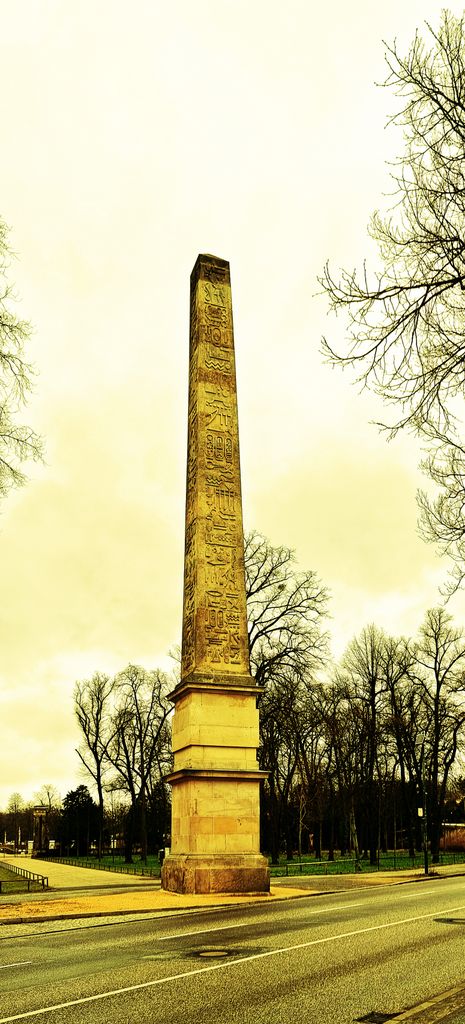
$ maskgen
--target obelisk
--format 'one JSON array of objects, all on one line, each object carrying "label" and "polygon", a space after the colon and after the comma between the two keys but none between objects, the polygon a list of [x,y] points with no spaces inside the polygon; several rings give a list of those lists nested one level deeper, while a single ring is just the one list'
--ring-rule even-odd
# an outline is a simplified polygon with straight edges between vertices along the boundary
[{"label": "obelisk", "polygon": [[172,832],[170,853],[163,862],[162,887],[179,893],[242,892],[267,892],[269,888],[268,861],[260,854],[259,785],[266,774],[258,769],[257,750],[259,742],[257,701],[260,691],[250,673],[247,624],[235,361],[229,263],[211,255],[199,255],[191,275],[189,388],[182,658],[181,679],[171,696],[174,703],[173,738],[174,767],[168,779],[172,786]]}]

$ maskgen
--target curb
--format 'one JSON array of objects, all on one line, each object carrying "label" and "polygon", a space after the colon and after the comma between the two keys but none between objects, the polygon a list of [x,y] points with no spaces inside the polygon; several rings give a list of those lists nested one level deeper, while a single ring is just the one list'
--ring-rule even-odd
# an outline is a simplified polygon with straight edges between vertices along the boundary
[{"label": "curb", "polygon": [[[78,913],[45,915],[30,917],[0,918],[0,926],[12,926],[18,924],[32,924],[56,921],[129,916],[150,914],[160,916],[176,916],[180,914],[187,914],[193,911],[200,911],[207,912],[220,909],[226,910],[259,905],[266,905],[261,897],[253,898],[246,902],[210,904],[206,906],[201,904],[197,904],[186,907],[178,907],[129,909],[102,911],[90,911]],[[272,896],[272,902],[289,902],[296,900],[335,894],[335,891],[321,892],[309,891],[290,896]]]},{"label": "curb", "polygon": [[[232,909],[266,904],[262,896],[253,898],[246,902],[211,904],[207,906],[200,904],[195,904],[188,907],[143,908],[100,911],[84,911],[80,913],[44,915],[9,918],[0,918],[0,926],[13,926],[17,924],[28,924],[45,923],[55,921],[70,921],[82,919],[93,919],[141,915],[176,916],[196,911],[206,912],[221,909]],[[465,870],[452,873],[444,874],[434,872],[427,875],[404,877],[400,879],[374,884],[369,883],[343,889],[331,889],[316,891],[301,892],[292,896],[276,895],[272,896],[272,902],[290,902],[295,900],[332,895],[339,895],[343,892],[364,891],[383,887],[388,885],[393,886],[430,881],[435,881],[439,879],[461,877],[465,876]]]}]

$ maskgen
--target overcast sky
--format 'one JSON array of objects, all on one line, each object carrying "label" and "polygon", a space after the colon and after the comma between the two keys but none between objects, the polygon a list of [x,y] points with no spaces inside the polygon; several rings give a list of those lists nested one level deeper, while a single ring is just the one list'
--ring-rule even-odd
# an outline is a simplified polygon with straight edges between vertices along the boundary
[{"label": "overcast sky", "polygon": [[[72,685],[97,670],[114,673],[130,662],[168,668],[167,651],[180,641],[185,486],[189,276],[198,253],[210,252],[230,261],[235,329],[245,525],[295,549],[301,568],[314,568],[330,590],[334,655],[371,620],[394,633],[415,633],[448,568],[416,534],[419,443],[406,437],[389,444],[368,421],[383,416],[381,405],[351,384],[350,375],[324,366],[319,349],[323,332],[335,344],[344,337],[344,323],[329,316],[315,281],[325,262],[352,267],[373,254],[365,235],[368,218],[390,188],[386,162],[402,149],[398,130],[384,127],[396,97],[375,85],[385,77],[383,38],[405,50],[425,18],[437,27],[442,4],[431,0],[354,1],[256,0],[101,0],[0,0],[0,84],[1,108],[0,214],[11,228],[10,243],[17,254],[9,274],[18,295],[17,312],[35,325],[29,353],[38,371],[33,398],[23,418],[46,437],[46,464],[32,469],[28,485],[7,498],[0,517],[0,809],[14,790],[30,800],[43,783],[53,783],[63,795],[83,781],[74,749],[79,740],[73,717]],[[465,600],[460,596],[450,605],[459,625],[463,619]]]}]

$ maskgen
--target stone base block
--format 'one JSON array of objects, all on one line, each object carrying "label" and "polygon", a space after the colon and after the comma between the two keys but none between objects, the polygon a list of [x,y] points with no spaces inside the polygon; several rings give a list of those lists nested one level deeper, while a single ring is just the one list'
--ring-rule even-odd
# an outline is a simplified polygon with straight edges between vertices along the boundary
[{"label": "stone base block", "polygon": [[163,863],[161,876],[163,889],[174,892],[186,894],[201,894],[268,893],[270,888],[270,874],[267,859],[259,854],[227,855],[216,855],[208,856],[188,854],[167,855]]}]

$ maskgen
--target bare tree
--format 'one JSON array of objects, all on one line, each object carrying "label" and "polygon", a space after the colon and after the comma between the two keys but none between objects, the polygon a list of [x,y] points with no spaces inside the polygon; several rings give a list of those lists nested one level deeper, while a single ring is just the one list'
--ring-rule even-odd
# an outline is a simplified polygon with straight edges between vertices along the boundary
[{"label": "bare tree", "polygon": [[258,683],[265,687],[260,703],[260,766],[269,773],[264,789],[263,821],[268,823],[266,841],[271,851],[273,862],[277,862],[281,840],[284,834],[288,855],[292,855],[291,802],[301,758],[300,732],[303,727],[303,709],[308,703],[307,689],[315,673],[323,666],[328,655],[328,636],[322,625],[328,613],[328,592],[313,570],[298,571],[294,552],[286,546],[274,546],[262,535],[254,531],[246,535],[244,547],[250,658],[252,671]]},{"label": "bare tree", "polygon": [[387,804],[399,788],[398,775],[400,770],[400,807],[402,819],[407,825],[410,850],[414,854],[414,837],[411,825],[414,803],[416,812],[415,782],[416,778],[415,760],[416,738],[422,722],[422,704],[420,688],[412,683],[417,664],[413,641],[390,637],[372,623],[350,642],[341,662],[321,696],[323,732],[328,749],[328,767],[330,780],[334,776],[339,801],[356,856],[360,845],[369,852],[370,864],[376,863],[380,846],[387,847],[388,821]]},{"label": "bare tree", "polygon": [[297,742],[298,756],[298,774],[301,782],[298,788],[299,810],[299,828],[298,839],[299,857],[302,851],[302,827],[305,822],[309,833],[313,833],[313,845],[316,858],[321,860],[322,852],[322,835],[323,819],[326,812],[330,820],[329,839],[329,856],[333,860],[334,835],[332,771],[334,767],[332,744],[326,742],[324,723],[324,709],[326,702],[326,686],[322,683],[313,683],[303,688],[291,712],[291,717]]},{"label": "bare tree", "polygon": [[104,796],[104,774],[109,765],[108,756],[108,747],[117,729],[112,717],[111,701],[114,690],[114,680],[102,673],[96,672],[89,680],[75,683],[74,695],[75,713],[84,738],[84,744],[76,750],[85,769],[91,777],[97,789],[99,813],[98,857],[101,857],[103,844]]},{"label": "bare tree", "polygon": [[363,727],[362,783],[364,791],[364,840],[369,849],[370,863],[375,864],[378,850],[379,780],[377,769],[380,734],[380,719],[386,688],[384,668],[386,636],[379,628],[372,624],[362,630],[360,636],[354,638],[349,645],[342,661],[342,667],[350,681],[354,702],[360,707],[360,717]]},{"label": "bare tree", "polygon": [[384,84],[399,96],[399,108],[390,121],[402,127],[405,149],[391,169],[394,193],[392,210],[385,216],[375,212],[368,230],[379,246],[380,268],[370,273],[365,264],[361,273],[343,270],[339,279],[327,264],[321,281],[334,311],[343,311],[350,321],[346,351],[337,353],[328,341],[323,342],[325,353],[332,362],[353,367],[360,383],[370,388],[394,409],[394,418],[384,425],[391,437],[405,427],[424,439],[430,455],[423,466],[440,489],[439,499],[431,501],[423,494],[420,498],[423,534],[452,556],[454,566],[449,591],[462,584],[465,574],[465,522],[462,511],[465,499],[465,462],[462,418],[465,383],[465,337],[463,328],[465,312],[465,180],[463,157],[465,142],[465,21],[444,10],[438,32],[428,25],[429,44],[417,33],[406,57],[401,56],[395,44],[386,46],[387,78]]},{"label": "bare tree", "polygon": [[153,776],[160,758],[160,745],[166,742],[165,722],[172,708],[166,697],[170,687],[164,674],[158,671],[148,671],[138,666],[129,666],[115,678],[116,704],[113,719],[112,729],[113,737],[107,748],[108,757],[116,773],[116,785],[128,792],[131,799],[131,808],[128,816],[125,849],[126,862],[132,862],[132,850],[137,818],[140,825],[142,859],[147,860],[147,836],[146,805],[149,788],[153,788]]},{"label": "bare tree", "polygon": [[16,317],[11,310],[13,295],[7,277],[11,254],[6,241],[7,229],[5,223],[0,219],[0,498],[4,498],[12,486],[22,485],[26,479],[21,467],[24,462],[31,460],[39,461],[42,456],[42,441],[32,429],[17,422],[18,411],[25,403],[32,386],[33,371],[31,365],[26,362],[24,356],[24,347],[31,334],[31,328],[27,322]]},{"label": "bare tree", "polygon": [[19,815],[24,807],[24,799],[18,792],[14,792],[9,798],[7,806],[7,811],[11,817],[12,828],[14,839],[14,846],[16,852],[19,845],[19,836],[18,829]]},{"label": "bare tree", "polygon": [[49,783],[45,783],[41,787],[34,795],[36,803],[46,807],[50,811],[54,809],[58,809],[61,805],[61,798],[59,792],[53,784]]},{"label": "bare tree", "polygon": [[349,679],[342,673],[336,672],[332,683],[327,688],[322,701],[323,737],[330,752],[343,820],[340,823],[341,850],[351,849],[358,865],[360,854],[356,816],[357,804],[363,780],[363,752],[365,740],[365,724],[353,695]]},{"label": "bare tree", "polygon": [[321,667],[327,656],[327,633],[322,630],[323,619],[328,613],[328,592],[312,569],[301,573],[295,569],[295,553],[289,548],[272,546],[266,538],[254,531],[245,536],[245,558],[247,609],[249,626],[249,645],[252,668],[258,683],[263,684],[283,673],[296,674],[302,676]]},{"label": "bare tree", "polygon": [[418,828],[417,807],[422,805],[428,813],[428,832],[433,859],[437,862],[449,778],[459,753],[465,746],[465,635],[454,627],[450,615],[440,607],[428,611],[417,640],[388,637],[377,627],[369,626],[350,644],[323,702],[327,741],[333,748],[339,789],[350,812],[352,840],[356,822],[359,834],[370,849],[370,862],[374,863],[381,836],[381,822],[386,819],[385,797],[389,788],[393,791],[399,778],[402,819],[406,827],[409,852],[413,855],[421,840]]},{"label": "bare tree", "polygon": [[416,780],[415,765],[415,751],[418,747],[418,737],[425,728],[421,690],[414,684],[416,662],[415,645],[411,640],[386,636],[383,655],[385,682],[388,700],[384,729],[394,742],[395,755],[392,759],[392,786],[394,790],[396,777],[399,776],[402,819],[404,822],[410,856],[414,857],[417,820],[417,803],[415,789]]},{"label": "bare tree", "polygon": [[266,825],[266,845],[271,854],[273,864],[278,864],[281,840],[285,839],[288,859],[292,854],[292,843],[289,825],[289,807],[292,787],[298,764],[299,749],[296,722],[298,715],[300,681],[297,676],[283,671],[280,676],[267,684],[260,705],[260,740],[259,757],[260,767],[269,773],[265,785],[262,816]]},{"label": "bare tree", "polygon": [[439,492],[435,498],[430,498],[423,489],[418,492],[417,498],[420,511],[420,530],[425,539],[434,543],[439,553],[448,556],[452,564],[448,580],[441,589],[444,596],[449,597],[462,587],[465,579],[465,522],[464,518],[465,496],[465,449],[461,443],[451,437],[441,436],[437,431],[432,451],[422,463],[423,468],[438,488]]},{"label": "bare tree", "polygon": [[441,607],[428,611],[421,629],[416,652],[418,671],[416,685],[421,688],[424,726],[423,735],[417,736],[417,745],[414,753],[417,784],[422,796],[424,805],[428,806],[428,825],[433,861],[438,863],[440,842],[449,775],[454,765],[459,747],[464,745],[465,723],[464,695],[465,691],[465,634],[453,626],[451,616]]}]

